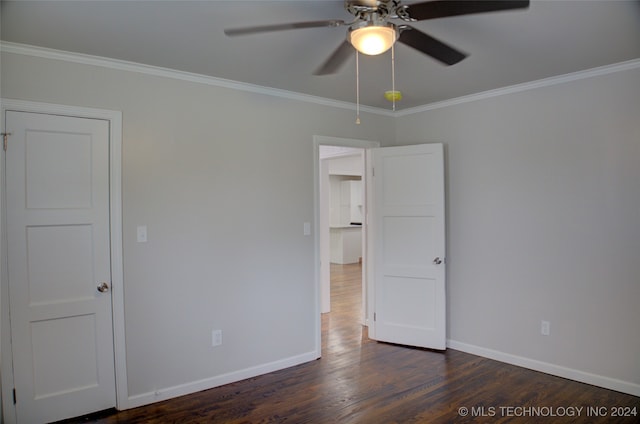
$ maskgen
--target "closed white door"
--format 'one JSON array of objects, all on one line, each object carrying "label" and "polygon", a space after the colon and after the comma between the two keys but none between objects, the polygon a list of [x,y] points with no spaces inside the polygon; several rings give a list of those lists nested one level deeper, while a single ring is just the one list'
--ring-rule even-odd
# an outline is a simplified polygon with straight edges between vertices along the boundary
[{"label": "closed white door", "polygon": [[370,229],[370,250],[373,254],[374,320],[371,337],[376,340],[406,345],[436,349],[446,349],[446,310],[444,257],[445,253],[444,182],[443,149],[441,144],[425,144],[419,145],[372,149],[372,201]]},{"label": "closed white door", "polygon": [[11,133],[6,154],[6,178],[9,293],[12,347],[17,419],[19,423],[37,423],[54,421],[115,407],[115,383],[112,315],[109,219],[109,126],[106,120],[6,111],[6,131]]}]

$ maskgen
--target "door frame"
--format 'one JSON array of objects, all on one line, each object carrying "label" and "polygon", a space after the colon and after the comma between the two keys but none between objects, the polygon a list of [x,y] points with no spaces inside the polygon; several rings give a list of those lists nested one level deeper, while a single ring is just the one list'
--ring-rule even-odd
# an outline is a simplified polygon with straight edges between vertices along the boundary
[{"label": "door frame", "polygon": [[[316,357],[320,359],[322,350],[321,311],[322,294],[321,279],[321,270],[320,221],[320,156],[319,151],[321,145],[327,145],[365,149],[365,158],[366,156],[366,149],[380,147],[380,142],[369,140],[354,139],[330,137],[326,136],[314,135],[313,140],[314,200],[314,247],[315,303],[315,323]],[[362,178],[366,185],[366,165],[363,171]],[[364,314],[368,322],[370,319],[368,309]],[[366,231],[366,217],[364,217],[363,227],[363,231]],[[363,243],[363,250],[367,246]],[[362,284],[368,284],[364,280]],[[365,299],[367,304],[369,299]]]},{"label": "door frame", "polygon": [[[116,409],[127,409],[128,399],[125,339],[122,228],[122,112],[111,110],[61,105],[0,98],[2,116],[0,120],[0,125],[4,132],[6,115],[6,111],[28,112],[105,120],[109,123],[109,179],[111,262],[112,309],[114,340]],[[2,193],[0,204],[0,225],[2,242],[0,248],[0,322],[1,328],[0,351],[0,365],[2,392],[2,416],[7,423],[15,423],[17,419],[13,399],[14,376],[11,344],[8,275],[7,268],[6,185],[4,159],[0,163],[0,186]]]}]

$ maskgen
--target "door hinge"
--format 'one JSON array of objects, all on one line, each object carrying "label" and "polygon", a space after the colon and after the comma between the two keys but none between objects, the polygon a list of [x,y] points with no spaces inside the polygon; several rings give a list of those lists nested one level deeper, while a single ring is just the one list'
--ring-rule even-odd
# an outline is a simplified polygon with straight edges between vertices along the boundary
[{"label": "door hinge", "polygon": [[376,320],[376,314],[374,311],[373,317],[374,323]]},{"label": "door hinge", "polygon": [[0,133],[1,136],[2,134],[3,140],[3,149],[6,153],[7,150],[8,138],[8,136],[12,134],[13,133],[8,133],[4,132],[6,133]]},{"label": "door hinge", "polygon": [[16,390],[14,387],[12,392],[13,394],[13,404],[15,405],[17,403]]},{"label": "door hinge", "polygon": [[372,177],[375,177],[375,168],[372,167]]}]

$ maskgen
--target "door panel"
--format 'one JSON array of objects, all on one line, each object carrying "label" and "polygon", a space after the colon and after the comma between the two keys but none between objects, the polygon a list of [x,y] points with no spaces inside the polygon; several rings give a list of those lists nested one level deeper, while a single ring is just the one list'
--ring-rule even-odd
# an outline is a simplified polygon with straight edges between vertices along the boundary
[{"label": "door panel", "polygon": [[115,383],[111,293],[97,291],[98,283],[111,281],[109,222],[109,129],[108,121],[31,113],[7,111],[6,126],[11,135],[6,157],[6,170],[9,297],[17,422],[31,423],[48,422],[85,414],[115,406]]},{"label": "door panel", "polygon": [[[58,208],[62,209],[89,208],[92,202],[92,150],[91,134],[76,134],[67,132],[61,133],[50,131],[30,131],[25,141],[27,210]],[[57,167],[48,166],[51,162],[66,165]]]},{"label": "door panel", "polygon": [[40,226],[27,228],[27,261],[29,265],[29,276],[28,280],[30,305],[42,305],[59,302],[94,298],[95,289],[84,282],[93,280],[92,254],[93,238],[91,225],[57,225],[55,226]]},{"label": "door panel", "polygon": [[45,319],[33,322],[31,326],[32,334],[34,381],[34,399],[41,399],[86,388],[98,386],[98,373],[95,330],[95,314],[88,314],[55,319]]},{"label": "door panel", "polygon": [[406,217],[393,217],[385,216],[383,220],[383,264],[386,275],[415,276],[428,276],[428,269],[424,262],[424,258],[433,255],[433,244],[428,242],[433,239],[433,223],[429,218],[412,216]]},{"label": "door panel", "polygon": [[373,196],[371,222],[373,262],[375,318],[372,338],[381,341],[438,349],[446,349],[445,280],[444,263],[436,263],[435,258],[444,258],[444,182],[442,144],[429,144],[375,149],[371,151],[373,165],[372,192]]}]

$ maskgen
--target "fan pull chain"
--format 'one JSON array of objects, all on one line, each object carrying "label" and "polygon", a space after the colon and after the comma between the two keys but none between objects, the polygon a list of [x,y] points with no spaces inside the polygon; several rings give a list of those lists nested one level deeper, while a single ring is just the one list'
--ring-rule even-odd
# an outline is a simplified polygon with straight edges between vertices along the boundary
[{"label": "fan pull chain", "polygon": [[357,102],[356,109],[356,120],[355,122],[358,126],[360,123],[360,92],[359,71],[359,53],[356,49],[356,98]]},{"label": "fan pull chain", "polygon": [[395,79],[395,54],[394,43],[391,47],[391,51],[392,77],[392,110],[395,111],[396,109],[396,100]]}]

